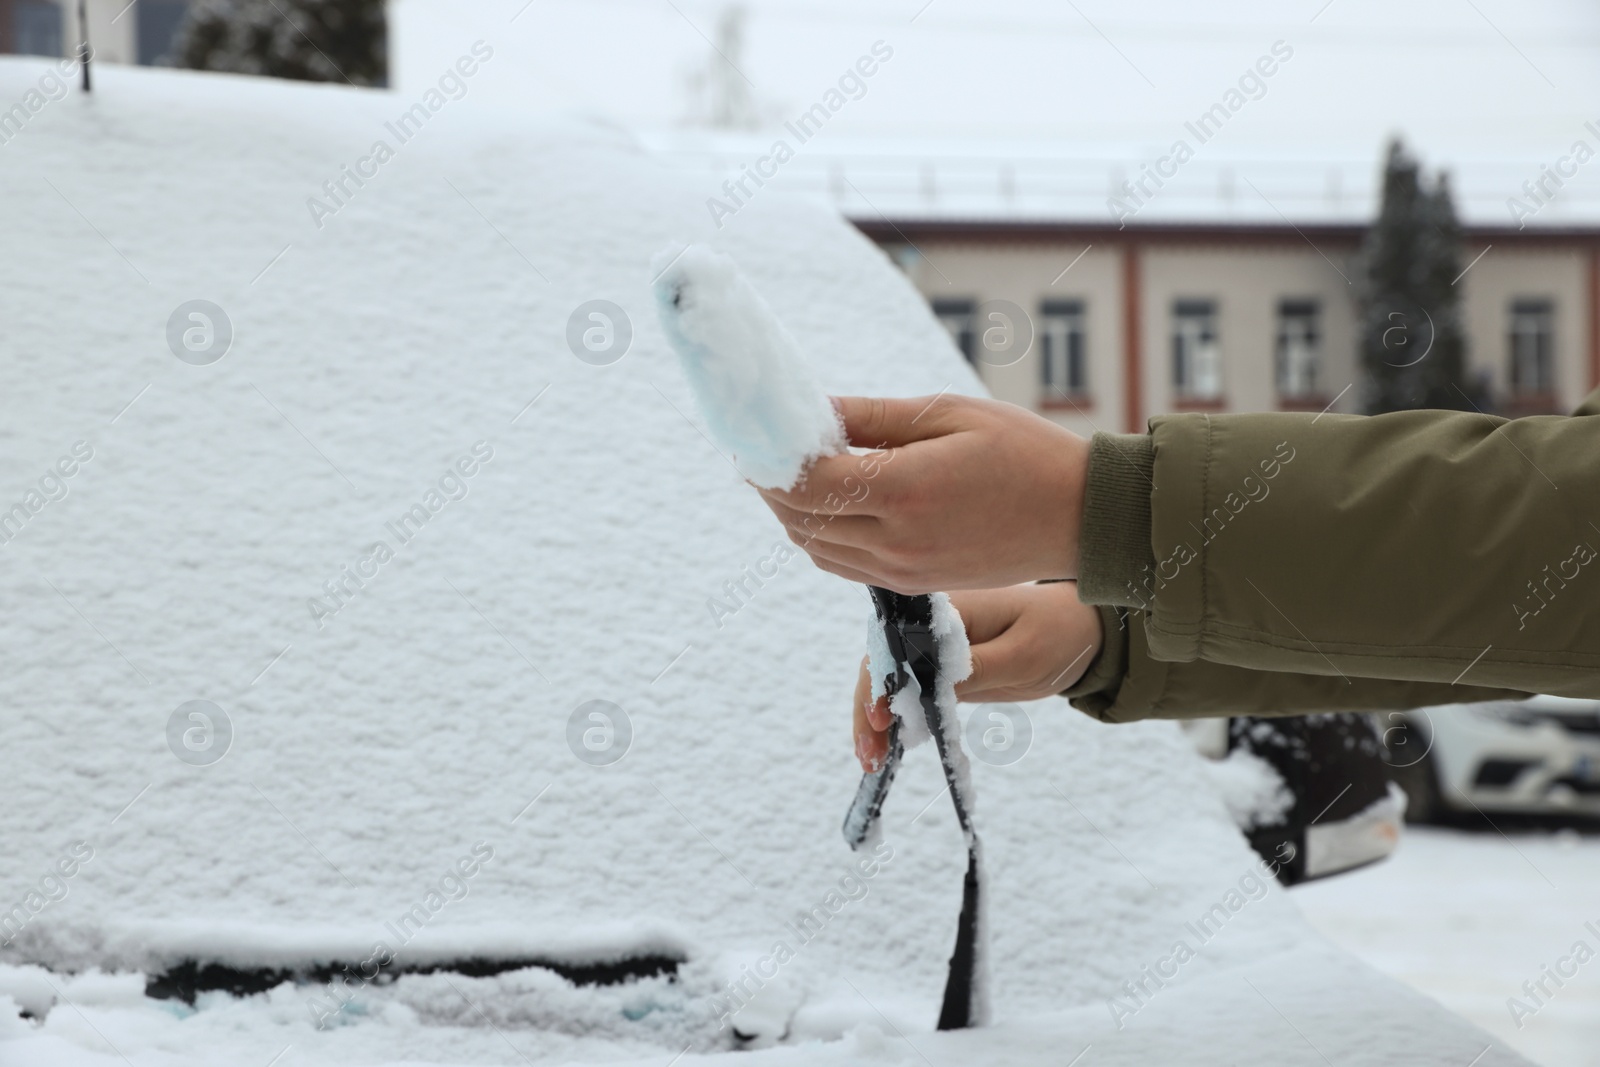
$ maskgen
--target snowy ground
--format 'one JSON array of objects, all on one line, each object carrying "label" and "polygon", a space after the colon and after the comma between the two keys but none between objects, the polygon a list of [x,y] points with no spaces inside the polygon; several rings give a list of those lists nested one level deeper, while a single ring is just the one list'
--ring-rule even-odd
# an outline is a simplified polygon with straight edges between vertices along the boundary
[{"label": "snowy ground", "polygon": [[[1600,957],[1579,965],[1573,946],[1581,941],[1600,954],[1600,936],[1584,924],[1600,927],[1600,835],[1509,830],[1509,838],[1488,832],[1409,828],[1397,853],[1387,863],[1294,890],[1292,896],[1315,927],[1374,967],[1421,990],[1535,1061],[1555,1067],[1600,1066]],[[1524,982],[1539,982],[1545,967],[1555,968],[1564,956],[1572,959],[1562,969],[1577,972],[1560,987],[1547,977],[1545,987],[1554,994],[1541,1006],[1521,988]],[[1507,1000],[1516,997],[1536,1012],[1514,1022]]]}]

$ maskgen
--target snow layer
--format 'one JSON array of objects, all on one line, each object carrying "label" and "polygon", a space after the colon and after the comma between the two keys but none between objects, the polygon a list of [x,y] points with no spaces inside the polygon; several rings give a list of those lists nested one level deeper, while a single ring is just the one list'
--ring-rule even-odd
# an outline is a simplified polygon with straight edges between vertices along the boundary
[{"label": "snow layer", "polygon": [[[947,593],[933,593],[932,598],[932,628],[938,649],[940,690],[935,696],[939,706],[947,711],[946,725],[957,721],[954,712],[958,704],[954,686],[972,674],[971,652],[964,625]],[[890,709],[901,721],[900,740],[908,751],[929,740],[930,736],[920,702],[920,692],[913,683],[891,698]],[[896,668],[881,624],[874,613],[869,619],[866,644],[873,699],[881,698],[886,692],[886,680]]]},{"label": "snow layer", "polygon": [[[742,1054],[737,1061],[675,1049],[665,1055],[618,1047],[606,1060],[629,1067],[679,1067],[734,1062],[751,1067],[856,1067],[865,1063],[940,1067],[1091,1064],[1106,1067],[1223,1063],[1249,1067],[1326,1067],[1327,1063],[1368,1067],[1513,1067],[1529,1063],[1390,978],[1382,978],[1324,942],[1262,957],[1244,968],[1159,991],[1120,1031],[1099,1005],[1050,1010],[980,1030],[925,1033],[888,1016],[864,1014],[840,1003],[817,1004],[815,1012],[850,1019],[841,1039]],[[138,1064],[186,1067],[251,1061],[211,1058],[196,1048],[245,1048],[231,1027],[263,1029],[263,1015],[271,1021],[269,1057],[290,1049],[283,1061],[318,1067],[353,1062],[336,1057],[361,1051],[357,1036],[381,1036],[398,1067],[484,1063],[523,1064],[508,1046],[528,1048],[527,1020],[494,1015],[473,1022],[446,981],[402,979],[385,1013],[324,1034],[309,1030],[281,990],[252,1004],[219,997],[195,1013],[164,1011],[139,996],[134,982],[87,974],[62,985],[81,1013],[54,1012],[44,1033],[30,1033],[24,1021],[10,1025],[27,1036],[9,1046],[23,1057],[4,1062],[53,1067],[127,1067],[112,1047],[152,1049]],[[511,982],[454,978],[449,981],[491,1012],[508,1001]],[[567,1004],[572,1025],[596,1021],[581,1014],[616,998]],[[451,1035],[453,1048],[440,1048],[439,1034]],[[526,989],[537,981],[523,977],[517,984]],[[8,1035],[0,1012],[0,1041]]]},{"label": "snow layer", "polygon": [[1503,834],[1487,827],[1472,831],[1407,827],[1400,848],[1390,859],[1352,874],[1310,884],[1294,894],[1313,925],[1378,969],[1421,990],[1525,1056],[1555,1067],[1600,1067],[1600,915],[1594,888],[1600,881],[1600,838],[1588,827],[1581,836],[1569,828],[1555,832],[1520,829],[1495,818]]},{"label": "snow layer", "polygon": [[1247,830],[1281,823],[1293,805],[1294,798],[1278,771],[1266,760],[1245,748],[1236,748],[1220,759],[1205,761],[1206,775],[1221,797],[1237,825]]},{"label": "snow layer", "polygon": [[[936,644],[938,659],[936,703],[941,713],[939,720],[942,736],[938,741],[947,757],[946,778],[966,815],[968,825],[964,838],[977,874],[976,928],[970,1017],[973,1026],[989,1026],[994,1018],[994,973],[991,910],[992,884],[978,831],[980,820],[971,760],[963,746],[963,733],[955,690],[956,684],[970,676],[972,669],[971,648],[962,618],[947,594],[941,593],[931,596],[931,628]],[[927,727],[926,715],[917,718]]]},{"label": "snow layer", "polygon": [[662,249],[652,264],[658,308],[665,334],[679,358],[712,440],[727,452],[746,479],[763,488],[790,489],[802,480],[807,465],[818,457],[843,453],[848,445],[839,416],[815,382],[808,362],[793,337],[729,256],[703,246]]},{"label": "snow layer", "polygon": [[[50,1006],[41,1023],[0,1011],[0,1061],[18,1065],[246,1063],[329,1064],[651,1061],[734,1044],[712,1019],[729,981],[785,941],[794,953],[769,986],[794,1004],[787,1038],[837,1042],[759,1054],[788,1063],[911,1058],[898,1034],[946,1062],[1058,1062],[1092,1040],[1096,1062],[1316,1062],[1277,1010],[1343,1062],[1470,1062],[1480,1034],[1322,946],[1278,890],[1245,907],[1119,1035],[1105,1005],[1256,864],[1171,723],[1105,727],[1053,700],[1029,705],[1034,745],[1020,763],[973,768],[983,799],[999,1026],[983,1035],[933,1036],[964,855],[934,760],[908,763],[886,810],[889,858],[866,874],[836,829],[859,772],[848,743],[850,683],[860,656],[861,591],[777,550],[769,512],[707,441],[651,311],[649,256],[669,240],[710,238],[703,184],[663,172],[616,134],[590,125],[528,126],[485,105],[496,59],[404,142],[387,127],[418,99],[400,94],[115,67],[97,71],[95,96],[47,101],[0,151],[9,254],[0,263],[8,320],[0,339],[0,503],[22,502],[28,517],[0,549],[0,648],[4,685],[1,907],[24,901],[26,922],[0,951],[0,996]],[[748,204],[717,236],[809,353],[826,390],[865,393],[974,392],[977,384],[915,292],[872,246],[826,209],[775,194]],[[422,908],[415,952],[469,954],[486,944],[598,956],[672,937],[692,953],[679,980],[580,990],[537,970],[476,979],[440,972],[365,988],[332,1028],[316,1030],[307,987],[200,999],[196,1011],[139,996],[140,973],[200,945],[241,964],[374,942]],[[212,700],[232,727],[225,756],[207,764],[168,731],[177,709]],[[632,346],[602,366],[567,343],[598,299],[623,310]],[[232,323],[232,346],[209,366],[176,356],[168,324],[207,345],[185,303],[212,300]],[[0,103],[23,99],[47,65],[2,58]],[[493,852],[470,879],[445,881],[482,844]]]}]

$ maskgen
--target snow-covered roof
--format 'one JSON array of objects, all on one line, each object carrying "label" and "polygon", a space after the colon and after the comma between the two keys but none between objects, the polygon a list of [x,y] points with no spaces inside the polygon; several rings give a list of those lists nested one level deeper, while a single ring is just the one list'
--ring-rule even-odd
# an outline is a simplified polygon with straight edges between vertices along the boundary
[{"label": "snow-covered roof", "polygon": [[[733,86],[744,99],[752,129],[712,131],[697,121],[708,73],[728,73],[717,51],[722,0],[662,4],[637,0],[542,0],[507,22],[523,0],[490,3],[469,15],[443,0],[401,0],[395,9],[396,78],[419,85],[438,69],[441,30],[465,21],[502,39],[512,62],[490,91],[533,113],[576,110],[602,116],[637,132],[683,169],[708,178],[706,196],[784,139],[795,150],[774,184],[821,194],[858,218],[1073,220],[1101,224],[1114,215],[1106,201],[1184,140],[1195,153],[1132,222],[1340,224],[1370,220],[1385,143],[1400,134],[1429,167],[1449,170],[1464,220],[1477,226],[1515,225],[1512,196],[1537,209],[1528,226],[1600,226],[1600,162],[1562,164],[1579,139],[1600,153],[1600,9],[1584,0],[1427,0],[1401,5],[1373,0],[1301,0],[1271,8],[1240,0],[1200,5],[1173,0],[1142,4],[869,0],[861,3],[747,0]],[[874,45],[893,53],[828,115],[822,132],[804,143],[784,127],[819,103]],[[1541,205],[1522,186],[1559,165],[1575,172]],[[1191,128],[1216,104],[1230,109],[1205,140]]]},{"label": "snow-covered roof", "polygon": [[[1033,746],[1019,763],[978,767],[977,798],[991,868],[1000,1026],[989,1034],[931,1035],[965,859],[933,759],[909,759],[886,812],[891,859],[865,875],[842,846],[838,823],[857,781],[845,706],[869,611],[861,591],[792,557],[769,513],[707,440],[651,311],[649,258],[672,241],[708,240],[736,257],[836,391],[909,394],[978,387],[919,297],[879,251],[830,211],[773,190],[718,233],[705,218],[701,190],[596,125],[529,121],[482,93],[510,59],[467,31],[451,39],[465,93],[380,92],[148,69],[105,68],[93,95],[47,99],[0,151],[8,318],[0,339],[0,484],[11,525],[0,553],[4,897],[24,910],[0,951],[0,1041],[8,1062],[84,1065],[269,1062],[291,1044],[295,1063],[508,1062],[639,1057],[658,1064],[710,1034],[703,1009],[728,979],[790,938],[797,953],[764,996],[790,1038],[850,1039],[797,1052],[786,1064],[920,1052],[934,1063],[1060,1061],[1093,1042],[1096,1063],[1178,1063],[1226,1050],[1259,1062],[1296,1043],[1285,1015],[1331,1056],[1468,1062],[1486,1038],[1319,940],[1262,872],[1171,723],[1106,728],[1053,700],[1029,706]],[[356,990],[338,1028],[318,1031],[307,1001],[327,991],[285,983],[256,997],[202,996],[195,1010],[142,996],[144,981],[183,957],[251,968],[342,961],[381,942],[412,964],[511,954],[593,962],[641,952],[686,954],[677,978],[577,988],[547,972],[414,974]],[[1228,925],[1120,1036],[1105,1005],[1216,905]],[[22,99],[48,75],[44,61],[0,59],[0,100]],[[826,929],[801,942],[789,922],[821,907]]]},{"label": "snow-covered roof", "polygon": [[[943,222],[1059,225],[1074,224],[1090,227],[1209,226],[1221,227],[1364,226],[1375,216],[1381,194],[1383,144],[1375,143],[1365,155],[1302,157],[1264,151],[1199,151],[1180,168],[1171,149],[1086,143],[1079,146],[967,144],[944,141],[841,139],[828,149],[798,155],[783,171],[784,187],[824,198],[849,218],[868,224]],[[1522,181],[1540,179],[1539,166],[1516,160],[1456,156],[1447,163],[1458,214],[1468,227],[1539,231],[1600,230],[1600,163],[1541,203],[1519,187]],[[752,134],[739,135],[656,131],[643,137],[671,165],[702,178],[709,197],[732,203],[721,183],[771,152],[771,139]],[[1176,172],[1158,185],[1143,169],[1159,166]],[[1584,132],[1589,143],[1600,156],[1600,134]],[[1145,179],[1144,190],[1123,185]]]}]

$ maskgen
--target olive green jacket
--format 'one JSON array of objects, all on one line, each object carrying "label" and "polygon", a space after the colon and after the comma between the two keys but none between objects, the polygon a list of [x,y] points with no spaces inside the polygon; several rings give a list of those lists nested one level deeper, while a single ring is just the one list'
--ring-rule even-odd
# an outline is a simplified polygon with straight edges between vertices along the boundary
[{"label": "olive green jacket", "polygon": [[1157,417],[1147,435],[1094,435],[1080,543],[1079,596],[1102,609],[1106,642],[1090,673],[1066,693],[1080,709],[1106,721],[1405,707],[1496,699],[1538,692],[1600,699],[1600,419],[1600,389],[1572,415],[1508,419],[1429,409],[1367,417],[1330,414],[1182,414]]}]

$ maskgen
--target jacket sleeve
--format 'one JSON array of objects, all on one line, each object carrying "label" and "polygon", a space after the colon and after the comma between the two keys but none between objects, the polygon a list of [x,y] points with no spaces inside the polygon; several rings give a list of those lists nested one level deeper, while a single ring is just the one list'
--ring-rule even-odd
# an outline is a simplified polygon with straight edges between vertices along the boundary
[{"label": "jacket sleeve", "polygon": [[1149,718],[1183,719],[1245,715],[1272,717],[1324,712],[1397,710],[1435,705],[1523,698],[1531,694],[1469,685],[1257,670],[1199,660],[1177,664],[1152,658],[1141,612],[1101,607],[1105,638],[1101,653],[1082,680],[1064,693],[1077,709],[1107,723],[1123,723]]},{"label": "jacket sleeve", "polygon": [[1159,673],[1158,664],[1189,665],[1187,673],[1164,675],[1165,692],[1182,680],[1184,699],[1206,708],[1228,703],[1236,713],[1269,714],[1277,703],[1306,707],[1279,679],[1250,683],[1244,676],[1200,670],[1199,664],[1319,680],[1359,704],[1368,682],[1407,683],[1373,691],[1377,704],[1394,707],[1533,692],[1600,698],[1600,418],[1599,392],[1573,415],[1507,420],[1476,413],[1413,411],[1371,417],[1297,414],[1175,415],[1154,419],[1150,435],[1097,435],[1092,447],[1082,535],[1079,592],[1086,602],[1135,609],[1117,704]]}]

